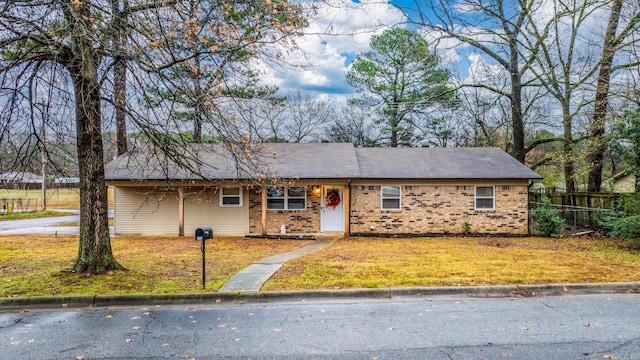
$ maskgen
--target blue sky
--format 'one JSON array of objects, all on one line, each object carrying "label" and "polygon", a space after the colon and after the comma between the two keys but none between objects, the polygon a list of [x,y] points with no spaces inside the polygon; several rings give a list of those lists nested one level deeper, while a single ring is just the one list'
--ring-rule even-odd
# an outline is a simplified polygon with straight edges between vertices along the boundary
[{"label": "blue sky", "polygon": [[[309,27],[305,29],[306,35],[296,40],[302,51],[293,52],[286,59],[294,65],[295,70],[290,68],[279,71],[269,71],[265,79],[273,85],[278,86],[283,94],[298,90],[312,96],[323,96],[344,100],[354,96],[355,90],[345,82],[345,74],[349,65],[358,54],[368,50],[371,36],[382,33],[387,28],[397,26],[406,26],[406,20],[403,13],[398,7],[408,9],[416,6],[414,0],[363,0],[359,1],[345,0],[327,0],[316,3],[320,10],[310,21]],[[455,69],[456,75],[466,77],[470,63],[466,57],[470,54],[470,49],[457,47],[437,54],[443,58],[443,62]]]}]

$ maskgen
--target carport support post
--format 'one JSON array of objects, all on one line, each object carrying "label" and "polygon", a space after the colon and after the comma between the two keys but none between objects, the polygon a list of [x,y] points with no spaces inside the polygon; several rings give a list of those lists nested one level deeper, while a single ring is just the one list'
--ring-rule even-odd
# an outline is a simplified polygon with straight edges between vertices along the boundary
[{"label": "carport support post", "polygon": [[267,224],[266,226],[267,220],[267,191],[266,187],[262,187],[261,192],[261,217],[262,235],[267,235]]},{"label": "carport support post", "polygon": [[184,236],[184,189],[181,185],[179,188],[178,186],[178,210],[179,232],[178,236]]}]

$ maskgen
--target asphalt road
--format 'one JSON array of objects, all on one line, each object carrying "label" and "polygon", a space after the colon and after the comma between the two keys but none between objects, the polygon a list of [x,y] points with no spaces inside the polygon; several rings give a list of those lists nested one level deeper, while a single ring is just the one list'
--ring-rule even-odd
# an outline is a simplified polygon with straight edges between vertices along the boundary
[{"label": "asphalt road", "polygon": [[[80,219],[79,210],[57,210],[61,212],[71,212],[75,215],[19,220],[0,221],[0,235],[15,235],[40,234],[78,235],[79,231],[78,226],[65,226],[65,224],[74,223],[79,223]],[[109,211],[109,216],[113,217],[113,212]],[[110,227],[111,232],[113,235],[113,227]]]},{"label": "asphalt road", "polygon": [[222,302],[195,306],[181,305],[132,308],[38,310],[0,313],[0,357],[4,359],[106,359],[119,358],[172,359],[205,359],[218,358],[263,359],[299,358],[324,359],[640,359],[640,294],[613,295],[609,294],[526,298],[475,299],[462,296],[411,297],[387,299],[333,298],[285,300],[239,304]]}]

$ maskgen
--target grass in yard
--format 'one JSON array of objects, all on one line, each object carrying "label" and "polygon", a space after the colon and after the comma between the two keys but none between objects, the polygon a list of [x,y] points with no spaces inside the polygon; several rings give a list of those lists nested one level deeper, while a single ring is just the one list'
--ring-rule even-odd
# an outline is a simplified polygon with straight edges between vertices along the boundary
[{"label": "grass in yard", "polygon": [[6,214],[0,214],[0,221],[17,220],[29,219],[42,218],[55,217],[60,216],[73,215],[73,213],[67,212],[60,212],[56,211],[46,210],[47,211],[25,212]]},{"label": "grass in yard", "polygon": [[396,239],[362,238],[355,237],[338,241],[326,249],[289,262],[274,275],[265,285],[264,290],[327,289],[426,286],[462,286],[508,284],[578,283],[596,282],[640,281],[640,253],[636,250],[627,248],[623,242],[605,239],[497,238],[467,238],[457,237]]},{"label": "grass in yard", "polygon": [[[86,276],[69,272],[77,254],[78,236],[29,235],[25,236],[0,236],[0,297],[87,294],[160,293],[193,293],[202,291],[202,261],[200,243],[189,237],[128,237],[120,236],[112,238],[112,246],[116,259],[129,271],[115,271],[96,276]],[[218,238],[206,242],[207,291],[215,291],[233,274],[260,259],[305,245],[307,241],[291,240],[265,240],[238,238]]]}]

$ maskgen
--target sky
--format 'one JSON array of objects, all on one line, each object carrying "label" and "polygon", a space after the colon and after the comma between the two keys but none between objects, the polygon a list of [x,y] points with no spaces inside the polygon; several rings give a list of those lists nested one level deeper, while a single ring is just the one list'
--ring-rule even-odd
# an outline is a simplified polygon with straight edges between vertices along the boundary
[{"label": "sky", "polygon": [[[301,50],[288,53],[286,60],[293,66],[280,69],[267,69],[264,78],[268,84],[277,86],[283,96],[295,90],[314,97],[329,98],[344,101],[357,95],[354,88],[346,82],[345,75],[350,64],[357,55],[368,50],[371,37],[382,32],[390,27],[405,26],[406,20],[403,13],[399,8],[408,8],[415,7],[415,0],[306,0],[315,2],[318,12],[310,19],[308,27],[303,30],[305,35],[295,40]],[[488,76],[498,78],[509,75],[504,73],[504,69],[494,61],[470,46],[453,39],[439,40],[437,51],[441,64],[451,70],[455,81],[463,82],[477,82]],[[554,11],[547,0],[539,0],[536,16],[544,18],[546,13]],[[602,28],[605,19],[601,16],[591,16],[588,21],[595,22],[595,28]],[[459,5],[461,11],[473,15],[473,9],[465,8]],[[426,35],[427,40],[433,40],[421,29],[416,29]],[[475,32],[471,27],[465,30]],[[537,19],[542,22],[542,18]]]},{"label": "sky", "polygon": [[[319,9],[304,30],[304,36],[294,39],[301,50],[289,53],[285,60],[292,65],[281,69],[266,69],[265,82],[278,86],[283,95],[294,90],[315,97],[326,97],[344,100],[354,96],[355,90],[344,80],[349,65],[358,54],[368,50],[371,36],[382,33],[384,30],[402,23],[404,19],[403,13],[396,7],[385,0],[363,0],[356,2],[348,0],[327,0],[316,3]],[[402,3],[395,0],[395,4]]]},{"label": "sky", "polygon": [[[304,29],[304,36],[295,39],[300,50],[289,52],[286,60],[291,66],[280,69],[267,69],[263,80],[268,84],[277,86],[283,95],[297,91],[312,97],[329,98],[343,101],[356,96],[355,89],[346,82],[345,76],[349,66],[358,54],[369,50],[369,43],[373,35],[378,35],[390,27],[407,27],[406,17],[400,8],[409,9],[415,6],[415,0],[322,0],[314,1],[319,11],[310,19],[308,27]],[[437,54],[441,60],[442,65],[454,69],[454,77],[467,78],[474,69],[488,70],[485,60],[473,52],[472,48],[455,40],[439,40]],[[426,40],[432,40],[428,35]]]}]

